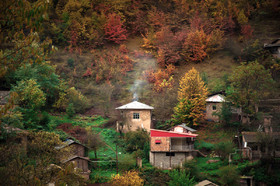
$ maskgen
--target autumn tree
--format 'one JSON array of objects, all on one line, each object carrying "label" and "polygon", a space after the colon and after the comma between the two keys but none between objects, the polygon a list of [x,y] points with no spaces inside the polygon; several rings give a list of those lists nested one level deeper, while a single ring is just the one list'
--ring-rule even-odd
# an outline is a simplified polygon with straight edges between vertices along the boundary
[{"label": "autumn tree", "polygon": [[251,62],[247,64],[243,63],[235,69],[229,78],[229,80],[231,83],[231,87],[227,91],[227,96],[232,103],[236,106],[242,108],[242,112],[248,115],[253,114],[258,111],[257,106],[260,100],[268,96],[272,90],[274,82],[268,69],[267,71],[264,66],[255,61],[256,62]]},{"label": "autumn tree", "polygon": [[[6,143],[0,143],[0,168],[0,180],[2,184],[7,185],[45,185],[51,182],[56,182],[56,180],[64,184],[78,183],[83,184],[84,180],[73,167],[68,167],[60,161],[69,157],[70,149],[64,148],[59,150],[55,148],[56,146],[63,145],[57,134],[41,131],[39,132],[30,131],[18,133],[6,139]],[[23,141],[20,143],[17,141]]]},{"label": "autumn tree", "polygon": [[105,35],[107,40],[112,41],[118,44],[119,44],[127,39],[127,31],[122,21],[120,16],[114,13],[113,14],[109,14],[108,17],[107,23],[105,25]]},{"label": "autumn tree", "polygon": [[[42,21],[47,18],[47,11],[49,6],[49,2],[44,0],[39,0],[34,2],[21,0],[15,1],[5,0],[1,1],[0,16],[0,28],[0,41],[1,45],[0,54],[0,79],[7,73],[26,63],[35,63],[40,60],[41,56],[35,56],[34,54],[38,51],[43,52],[43,54],[48,53],[48,48],[51,41],[47,39],[39,43],[35,47],[34,42],[38,41],[38,36],[37,31],[40,31]],[[32,48],[34,50],[29,50]]]},{"label": "autumn tree", "polygon": [[203,114],[203,110],[205,110],[205,106],[206,102],[205,101],[207,97],[208,91],[203,81],[199,75],[199,72],[195,69],[193,68],[187,72],[181,79],[179,84],[178,97],[178,103],[176,107],[174,109],[173,122],[176,124],[185,123],[190,126],[199,124],[198,123],[198,121],[202,119],[204,115]]}]

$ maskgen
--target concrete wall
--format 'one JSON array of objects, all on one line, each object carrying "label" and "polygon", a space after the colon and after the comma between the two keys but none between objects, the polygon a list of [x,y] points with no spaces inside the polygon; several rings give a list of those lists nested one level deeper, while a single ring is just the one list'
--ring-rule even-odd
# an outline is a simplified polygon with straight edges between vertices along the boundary
[{"label": "concrete wall", "polygon": [[[151,124],[151,110],[121,110],[123,122],[123,126],[122,131],[125,132],[131,131],[135,131],[139,128],[143,128],[147,131],[150,132]],[[133,119],[133,113],[139,113],[139,119]]]},{"label": "concrete wall", "polygon": [[182,165],[186,160],[190,160],[194,157],[196,152],[174,152],[174,156],[167,156],[166,152],[150,152],[150,163],[154,166],[162,169],[166,169],[173,168],[177,166],[182,166]]}]

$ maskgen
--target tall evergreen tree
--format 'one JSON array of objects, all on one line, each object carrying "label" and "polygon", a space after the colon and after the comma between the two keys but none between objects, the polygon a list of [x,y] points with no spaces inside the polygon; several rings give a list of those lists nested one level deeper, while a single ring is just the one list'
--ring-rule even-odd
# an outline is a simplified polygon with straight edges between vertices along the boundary
[{"label": "tall evergreen tree", "polygon": [[176,107],[174,109],[173,122],[176,124],[185,123],[191,126],[196,125],[199,120],[203,118],[203,110],[205,110],[205,106],[206,102],[205,102],[208,92],[207,88],[199,75],[199,72],[195,69],[193,68],[183,76],[180,81],[178,93],[178,103]]}]

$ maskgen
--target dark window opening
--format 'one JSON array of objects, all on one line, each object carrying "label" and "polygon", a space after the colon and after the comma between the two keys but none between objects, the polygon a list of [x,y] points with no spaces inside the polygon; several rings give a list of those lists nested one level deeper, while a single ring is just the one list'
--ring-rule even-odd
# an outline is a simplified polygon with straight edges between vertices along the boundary
[{"label": "dark window opening", "polygon": [[140,114],[138,113],[133,113],[133,119],[140,119]]},{"label": "dark window opening", "polygon": [[166,152],[166,156],[175,156],[175,152]]},{"label": "dark window opening", "polygon": [[212,110],[216,110],[217,109],[215,104],[214,106],[213,104],[212,109]]}]

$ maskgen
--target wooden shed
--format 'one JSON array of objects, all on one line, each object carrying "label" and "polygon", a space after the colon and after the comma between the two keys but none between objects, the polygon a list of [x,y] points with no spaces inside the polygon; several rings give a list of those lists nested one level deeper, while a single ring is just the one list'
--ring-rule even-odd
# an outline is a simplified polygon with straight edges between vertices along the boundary
[{"label": "wooden shed", "polygon": [[89,178],[90,172],[91,172],[89,168],[89,162],[91,162],[88,157],[73,156],[68,159],[61,162],[64,163],[72,163],[76,166],[75,167],[81,170],[81,173],[80,173],[84,178],[88,180]]}]

